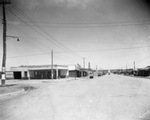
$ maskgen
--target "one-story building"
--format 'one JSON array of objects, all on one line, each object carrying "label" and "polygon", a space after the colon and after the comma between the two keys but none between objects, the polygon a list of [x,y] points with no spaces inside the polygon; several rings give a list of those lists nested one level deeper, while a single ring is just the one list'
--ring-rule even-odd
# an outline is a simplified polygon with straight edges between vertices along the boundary
[{"label": "one-story building", "polygon": [[69,65],[69,77],[81,77],[81,71],[79,66],[73,65]]},{"label": "one-story building", "polygon": [[140,68],[134,71],[134,75],[137,76],[146,76],[144,77],[149,76],[150,76],[150,66],[148,66],[144,68]]},{"label": "one-story building", "polygon": [[70,65],[69,68],[69,77],[85,77],[94,72],[93,71],[92,69],[81,68],[81,66],[77,64],[78,65]]},{"label": "one-story building", "polygon": [[[10,70],[13,74],[13,79],[52,79],[51,69],[51,65],[33,65],[29,66],[23,66],[15,67],[11,67]],[[53,79],[65,78],[69,76],[69,73],[68,66],[62,65],[53,65]]]}]

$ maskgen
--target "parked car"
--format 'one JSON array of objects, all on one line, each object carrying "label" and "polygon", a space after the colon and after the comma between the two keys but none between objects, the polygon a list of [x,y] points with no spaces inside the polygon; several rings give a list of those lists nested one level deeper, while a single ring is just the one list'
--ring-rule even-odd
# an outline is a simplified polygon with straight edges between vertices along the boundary
[{"label": "parked car", "polygon": [[101,76],[100,72],[98,75],[99,76]]},{"label": "parked car", "polygon": [[94,78],[94,76],[95,75],[91,74],[89,76],[90,79]]}]

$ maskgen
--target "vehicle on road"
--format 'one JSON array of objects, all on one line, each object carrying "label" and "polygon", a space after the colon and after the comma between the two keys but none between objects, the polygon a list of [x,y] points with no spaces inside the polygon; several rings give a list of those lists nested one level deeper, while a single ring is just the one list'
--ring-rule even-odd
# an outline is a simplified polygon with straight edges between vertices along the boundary
[{"label": "vehicle on road", "polygon": [[94,78],[94,74],[92,72],[89,76],[90,79]]}]

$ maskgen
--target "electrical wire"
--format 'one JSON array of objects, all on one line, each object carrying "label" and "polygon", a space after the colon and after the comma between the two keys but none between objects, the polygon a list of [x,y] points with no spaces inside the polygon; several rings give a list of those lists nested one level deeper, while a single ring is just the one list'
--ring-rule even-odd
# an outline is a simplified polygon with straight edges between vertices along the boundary
[{"label": "electrical wire", "polygon": [[27,55],[15,56],[11,56],[6,58],[16,58],[23,57],[36,56],[48,54],[50,54],[50,52],[43,52],[45,53],[32,54]]},{"label": "electrical wire", "polygon": [[[138,63],[145,60],[145,59],[150,58],[150,56],[146,56],[146,57],[136,60],[133,61],[136,63]],[[133,62],[130,63],[125,66],[129,66],[133,65]],[[126,67],[122,67],[120,68],[125,68],[126,70]]]},{"label": "electrical wire", "polygon": [[[108,49],[94,50],[78,51],[74,51],[77,52],[88,52],[86,53],[91,52],[101,52],[106,51],[110,51],[114,50],[112,51],[121,50],[125,50],[134,49],[145,48],[150,47],[150,46],[140,46],[136,47],[132,47],[120,48]],[[48,54],[50,52],[44,52],[46,53],[33,54],[22,56],[17,56],[7,57],[9,58],[13,58],[22,57],[33,56],[45,54]],[[68,51],[64,52],[53,52],[56,54],[63,54],[68,53],[71,51]]]},{"label": "electrical wire", "polygon": [[[54,23],[50,22],[37,22],[37,21],[34,23],[40,23],[45,24],[47,25],[42,27],[56,27],[54,26],[58,27],[62,25],[62,28],[64,24],[65,26],[64,27],[70,26],[69,27],[79,26],[83,27],[81,26],[86,27],[86,26],[93,27],[91,26],[96,27],[96,26],[99,27],[100,25],[100,28],[102,24],[102,26],[106,26],[111,25],[109,26],[113,25],[111,26],[117,26],[128,25],[126,26],[130,25],[128,26],[133,25],[137,25],[146,24],[150,24],[150,20],[141,20],[137,21],[124,21],[112,22],[108,22],[94,23],[56,23],[52,22]],[[51,26],[48,26],[49,25]]]},{"label": "electrical wire", "polygon": [[[106,27],[120,27],[121,26],[128,27],[140,25],[145,25],[150,24],[150,23],[140,23],[142,24],[136,23],[138,24],[122,24],[118,25],[120,24],[108,25],[68,25],[70,26],[66,25],[68,26],[64,25],[59,26],[61,25],[44,25],[46,26],[42,25],[39,25],[39,27],[46,27],[59,28],[89,28],[94,27],[92,28]],[[24,25],[19,25],[22,26],[26,26]],[[30,26],[32,26],[31,24]]]},{"label": "electrical wire", "polygon": [[[54,43],[57,47],[59,44],[59,47],[64,48],[70,51],[74,54],[80,58],[84,58],[83,57],[77,54],[70,49],[65,46],[56,39],[51,35],[42,29],[41,29],[39,25],[37,24],[23,12],[13,4],[12,3],[13,8],[14,8],[21,14],[26,18],[36,27],[46,35],[50,37],[52,39],[50,39],[52,43]],[[43,35],[42,34],[42,36],[43,36]]]},{"label": "electrical wire", "polygon": [[[23,21],[22,18],[21,20]],[[18,19],[18,16],[17,17]],[[22,57],[22,56],[21,55],[21,57]]]},{"label": "electrical wire", "polygon": [[[97,50],[93,50],[79,51],[72,51],[68,50],[70,51],[60,52],[55,52],[58,53],[67,53],[76,52],[74,53],[78,52],[76,53],[83,52],[92,52],[107,51],[117,50],[128,49],[132,49],[141,48],[150,47],[150,46],[140,46],[138,47],[133,47],[123,48],[109,49]],[[115,23],[111,23],[110,27],[113,26],[111,27],[116,26],[125,26],[137,25],[150,24],[148,20],[147,23],[145,20],[145,23],[140,22],[142,23],[133,23],[135,24],[131,23],[133,24],[127,23],[129,24],[125,23],[124,25],[124,23],[120,25],[120,23]],[[96,25],[97,24],[95,24],[97,27],[105,27],[105,24],[104,24],[101,26],[101,24]],[[39,27],[45,27],[43,26],[37,25],[39,26],[34,25],[34,26]],[[90,27],[92,26],[82,26],[85,27]],[[28,26],[33,26],[29,24],[28,24]],[[108,24],[107,24],[106,27],[110,25]],[[84,25],[85,24],[86,25],[86,23],[82,24]],[[74,26],[70,26],[68,27],[72,27]],[[32,54],[33,56],[36,54]],[[32,24],[34,23],[32,22],[31,22]],[[67,24],[69,24],[68,22]],[[93,27],[95,27],[94,25]],[[53,39],[55,39],[54,37]]]},{"label": "electrical wire", "polygon": [[[27,47],[31,47],[33,49],[34,48],[36,50],[42,49],[42,51],[45,50],[46,46],[48,49],[48,45],[47,47],[46,45],[41,43],[39,40],[40,39],[36,39],[36,42],[35,42],[32,40],[28,41],[28,45],[30,45]],[[27,40],[27,37],[23,37],[19,35],[19,34],[23,34],[22,35],[24,34],[20,33],[20,30],[18,35],[18,33],[14,26],[12,27],[13,26],[9,26],[9,29],[12,29],[11,32],[12,30],[11,35],[13,32],[13,35],[15,35],[19,37],[19,39],[21,39],[26,38]],[[38,43],[37,42],[37,41],[40,42],[40,44]],[[37,47],[33,47],[33,45],[35,46]],[[9,32],[9,34],[10,34],[10,33]],[[29,39],[29,38],[28,37],[28,39]],[[30,39],[31,39],[31,38],[30,37]],[[29,42],[30,42],[30,43],[29,44]]]},{"label": "electrical wire", "polygon": [[[120,48],[106,49],[95,50],[91,50],[79,51],[74,51],[78,53],[79,52],[97,52],[106,51],[110,51],[123,50],[136,49],[141,48],[145,48],[150,47],[150,46],[139,46],[135,47],[130,47]],[[71,51],[66,51],[68,52],[56,52],[59,53],[69,53]]]},{"label": "electrical wire", "polygon": [[[10,11],[8,12],[10,12],[16,17],[28,26],[33,30],[39,34],[43,37],[50,42],[50,40],[40,32],[38,30],[34,29],[35,28],[29,25],[29,24],[25,22],[19,17],[15,14]],[[55,43],[51,41],[51,42],[57,46],[59,48],[61,47],[55,44]]]}]

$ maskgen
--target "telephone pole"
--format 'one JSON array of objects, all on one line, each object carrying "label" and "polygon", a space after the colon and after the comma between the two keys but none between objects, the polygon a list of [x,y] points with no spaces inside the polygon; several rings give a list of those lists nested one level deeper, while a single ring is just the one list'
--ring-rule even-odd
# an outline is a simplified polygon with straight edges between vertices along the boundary
[{"label": "telephone pole", "polygon": [[75,81],[77,76],[76,66],[75,64]]},{"label": "telephone pole", "polygon": [[83,69],[81,75],[82,73],[82,78],[84,76],[85,64],[85,58],[83,58]]},{"label": "telephone pole", "polygon": [[2,66],[2,70],[1,81],[1,85],[4,86],[5,86],[6,76],[6,35],[7,25],[6,20],[5,9],[5,5],[10,4],[10,1],[8,0],[1,0],[0,4],[2,5],[2,9],[3,13],[2,11],[3,15],[3,21],[2,19],[3,28],[3,51]]},{"label": "telephone pole", "polygon": [[51,52],[51,78],[53,81],[53,49]]},{"label": "telephone pole", "polygon": [[91,69],[90,65],[90,61],[88,64],[88,69]]},{"label": "telephone pole", "polygon": [[85,58],[83,58],[83,67],[85,70]]},{"label": "telephone pole", "polygon": [[127,73],[127,64],[126,66],[126,75]]},{"label": "telephone pole", "polygon": [[134,64],[134,71],[135,69],[135,60],[133,64]]}]

